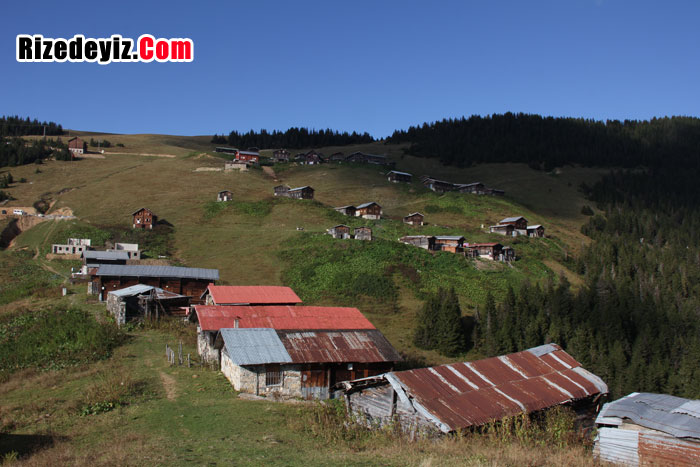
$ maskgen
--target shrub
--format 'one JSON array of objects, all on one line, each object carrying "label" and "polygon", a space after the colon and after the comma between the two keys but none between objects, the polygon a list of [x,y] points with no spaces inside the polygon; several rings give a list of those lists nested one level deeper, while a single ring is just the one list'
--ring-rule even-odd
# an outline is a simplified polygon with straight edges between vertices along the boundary
[{"label": "shrub", "polygon": [[583,205],[581,209],[581,214],[588,216],[592,216],[595,214],[589,205]]}]

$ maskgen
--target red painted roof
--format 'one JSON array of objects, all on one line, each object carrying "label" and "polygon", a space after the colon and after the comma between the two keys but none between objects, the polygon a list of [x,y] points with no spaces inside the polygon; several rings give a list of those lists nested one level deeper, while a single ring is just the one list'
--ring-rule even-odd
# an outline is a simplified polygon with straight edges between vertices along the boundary
[{"label": "red painted roof", "polygon": [[607,393],[607,387],[601,379],[582,368],[580,364],[556,344],[549,344],[520,352],[487,359],[391,373],[391,377],[399,382],[406,394],[442,423],[442,431],[452,431],[456,429],[482,425],[491,421],[525,412],[531,412],[602,393]]},{"label": "red painted roof", "polygon": [[291,288],[282,286],[223,286],[209,285],[208,290],[212,297],[215,304],[221,305],[234,304],[276,304],[281,305],[286,304],[301,303],[302,301],[294,292]]},{"label": "red painted roof", "polygon": [[201,329],[205,331],[217,331],[223,328],[235,328],[235,318],[239,319],[238,328],[270,328],[280,330],[365,330],[376,329],[371,323],[357,308],[341,307],[297,306],[231,306],[195,305],[195,309]]}]

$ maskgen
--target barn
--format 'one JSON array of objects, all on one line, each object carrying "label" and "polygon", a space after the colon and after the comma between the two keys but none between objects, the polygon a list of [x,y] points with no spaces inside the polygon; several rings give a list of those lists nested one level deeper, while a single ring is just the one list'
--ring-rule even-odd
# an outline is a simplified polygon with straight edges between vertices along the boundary
[{"label": "barn", "polygon": [[418,212],[415,212],[408,215],[403,218],[403,223],[411,225],[418,225],[422,226],[424,223],[424,215]]},{"label": "barn", "polygon": [[185,267],[140,265],[101,265],[95,269],[90,270],[90,281],[88,285],[88,293],[99,294],[105,299],[108,292],[135,285],[142,284],[160,288],[166,291],[191,297],[193,303],[200,303],[200,297],[212,282],[219,280],[219,271],[215,269],[189,268]]},{"label": "barn", "polygon": [[367,219],[381,219],[382,212],[382,208],[378,203],[374,202],[369,202],[360,205],[356,207],[355,214],[356,217],[361,217]]},{"label": "barn", "polygon": [[373,427],[378,427],[396,423],[407,433],[416,434],[447,433],[475,428],[488,423],[524,413],[531,413],[562,405],[571,406],[582,419],[592,420],[601,397],[608,393],[607,385],[597,376],[583,368],[577,361],[555,344],[547,344],[521,352],[470,362],[462,362],[404,371],[392,372],[372,377],[345,382],[336,386],[341,390],[349,413]]},{"label": "barn", "polygon": [[396,171],[393,170],[387,173],[387,177],[388,181],[395,183],[403,182],[404,183],[411,183],[412,179],[412,174],[404,172]]},{"label": "barn", "polygon": [[302,302],[302,301],[291,288],[283,286],[227,286],[210,284],[200,298],[201,302],[207,305],[233,306],[250,305],[254,306],[273,305],[295,305]]},{"label": "barn", "polygon": [[137,228],[144,229],[153,229],[153,227],[157,222],[157,217],[150,209],[146,208],[142,208],[132,213],[133,221],[132,226],[135,230]]},{"label": "barn", "polygon": [[648,465],[700,466],[700,400],[692,400],[663,394],[641,393],[632,393],[620,399],[604,405],[596,420],[598,431],[594,447],[594,455],[601,461],[631,466]]}]

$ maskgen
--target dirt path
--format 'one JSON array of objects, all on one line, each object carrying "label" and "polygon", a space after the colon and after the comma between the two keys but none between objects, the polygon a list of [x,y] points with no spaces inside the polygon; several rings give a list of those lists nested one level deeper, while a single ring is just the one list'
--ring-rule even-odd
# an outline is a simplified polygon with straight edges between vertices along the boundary
[{"label": "dirt path", "polygon": [[168,400],[173,401],[175,400],[177,395],[176,384],[176,380],[171,376],[161,371],[159,374]]},{"label": "dirt path", "polygon": [[276,175],[272,167],[267,166],[263,166],[262,168],[264,173],[276,180],[278,180],[277,179]]}]

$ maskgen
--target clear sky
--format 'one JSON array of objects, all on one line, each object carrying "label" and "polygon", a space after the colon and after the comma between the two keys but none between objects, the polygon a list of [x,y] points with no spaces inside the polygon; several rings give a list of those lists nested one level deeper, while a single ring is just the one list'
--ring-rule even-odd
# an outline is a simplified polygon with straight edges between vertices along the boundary
[{"label": "clear sky", "polygon": [[[0,113],[55,121],[70,129],[127,133],[209,134],[252,129],[286,129],[292,126],[364,131],[380,137],[414,124],[463,115],[520,112],[602,119],[647,119],[655,116],[698,115],[700,104],[700,1],[553,0],[549,1],[302,1],[189,1],[47,2],[5,0],[0,11]],[[193,63],[17,63],[15,53],[16,34],[41,34],[47,37],[110,37],[113,33],[136,39],[143,33],[166,38],[185,37],[193,39],[195,52]]]}]

